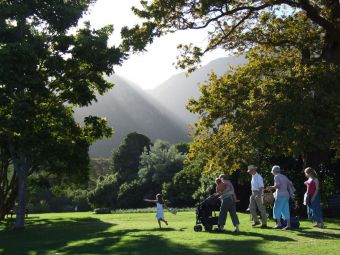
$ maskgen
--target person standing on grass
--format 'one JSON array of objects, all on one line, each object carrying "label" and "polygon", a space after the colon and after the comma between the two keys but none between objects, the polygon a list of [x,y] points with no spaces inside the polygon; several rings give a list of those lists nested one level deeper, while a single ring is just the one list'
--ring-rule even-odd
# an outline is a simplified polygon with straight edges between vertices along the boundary
[{"label": "person standing on grass", "polygon": [[279,166],[273,166],[271,172],[274,176],[274,186],[269,186],[268,189],[274,189],[276,190],[274,196],[275,196],[275,200],[273,210],[273,217],[276,221],[277,223],[274,228],[275,229],[280,229],[282,228],[281,215],[283,219],[287,221],[287,226],[283,229],[286,230],[291,229],[290,216],[289,202],[290,194],[288,188],[289,190],[289,185],[292,185],[291,181],[285,176],[286,175],[281,174],[281,170]]},{"label": "person standing on grass", "polygon": [[261,224],[260,223],[258,219],[257,210],[257,209],[260,211],[262,222],[261,228],[266,228],[267,226],[267,214],[265,208],[263,204],[263,196],[264,184],[263,179],[261,175],[257,173],[257,167],[253,165],[249,165],[248,168],[247,172],[252,176],[251,183],[251,192],[249,208],[254,222],[252,225],[254,227]]},{"label": "person standing on grass", "polygon": [[160,229],[161,227],[161,222],[164,222],[167,226],[168,224],[169,223],[165,220],[164,216],[164,212],[163,207],[166,207],[164,203],[164,201],[161,194],[157,194],[155,200],[145,199],[144,200],[144,201],[149,202],[156,203],[156,205],[157,211],[156,216],[159,226]]},{"label": "person standing on grass", "polygon": [[227,216],[228,211],[229,211],[233,224],[235,227],[234,233],[237,234],[239,233],[239,221],[238,217],[236,213],[236,202],[239,202],[238,201],[235,194],[234,188],[232,184],[227,178],[224,174],[223,174],[219,176],[219,178],[222,182],[222,183],[225,187],[222,192],[217,193],[216,195],[218,195],[221,200],[221,204],[219,216],[218,221],[218,227],[220,231],[223,231]]},{"label": "person standing on grass", "polygon": [[316,171],[313,168],[309,167],[304,170],[305,176],[309,179],[304,183],[307,187],[307,190],[304,197],[304,203],[307,207],[307,211],[308,217],[311,220],[316,222],[317,224],[313,227],[324,228],[322,211],[320,199],[320,189],[319,180],[318,180]]}]

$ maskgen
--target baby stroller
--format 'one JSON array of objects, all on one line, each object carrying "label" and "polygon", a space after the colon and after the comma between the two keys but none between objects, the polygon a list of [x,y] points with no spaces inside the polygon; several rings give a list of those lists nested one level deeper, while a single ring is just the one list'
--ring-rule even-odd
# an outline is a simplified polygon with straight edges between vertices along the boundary
[{"label": "baby stroller", "polygon": [[[196,211],[196,224],[194,227],[194,232],[198,232],[202,231],[202,224],[205,230],[206,231],[210,231],[213,229],[213,225],[217,225],[218,223],[218,217],[217,217],[215,212],[220,210],[221,202],[221,200],[214,196],[210,196],[207,198],[201,203],[197,206]],[[213,213],[214,211],[214,215],[213,217]]]}]

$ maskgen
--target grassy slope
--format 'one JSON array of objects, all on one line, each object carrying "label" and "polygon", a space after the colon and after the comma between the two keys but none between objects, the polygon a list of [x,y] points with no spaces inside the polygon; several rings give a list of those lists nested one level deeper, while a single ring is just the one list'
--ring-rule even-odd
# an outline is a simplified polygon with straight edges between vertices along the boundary
[{"label": "grassy slope", "polygon": [[231,233],[232,227],[229,218],[227,224],[227,232],[222,234],[205,232],[195,233],[193,229],[195,218],[194,212],[180,212],[176,216],[166,213],[170,226],[158,231],[154,213],[127,214],[95,215],[90,213],[71,213],[31,215],[27,222],[27,228],[23,231],[17,231],[9,230],[4,224],[0,225],[0,254],[13,255],[42,254],[116,254],[147,255],[188,254],[192,255],[203,254],[249,254],[254,255],[259,254],[263,255],[274,254],[304,254],[313,255],[340,254],[340,221],[326,221],[327,229],[322,230],[311,228],[312,224],[308,222],[302,222],[302,229],[298,231],[287,231],[267,229],[263,230],[258,228],[254,229],[250,227],[249,215],[239,213],[242,233],[236,236]]}]

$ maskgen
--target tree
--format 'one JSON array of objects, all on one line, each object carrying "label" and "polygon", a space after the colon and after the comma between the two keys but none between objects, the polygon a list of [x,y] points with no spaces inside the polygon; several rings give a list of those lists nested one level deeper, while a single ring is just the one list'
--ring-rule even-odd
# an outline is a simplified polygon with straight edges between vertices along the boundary
[{"label": "tree", "polygon": [[119,208],[140,208],[145,207],[146,203],[143,199],[144,198],[148,197],[148,186],[140,180],[136,179],[129,182],[126,182],[121,185],[119,189],[117,200],[117,204]]},{"label": "tree", "polygon": [[0,220],[4,219],[6,214],[14,207],[17,190],[17,177],[11,164],[11,160],[9,152],[4,145],[2,140],[0,142]]},{"label": "tree", "polygon": [[[220,48],[230,51],[243,51],[258,45],[276,47],[291,47],[300,48],[304,53],[304,58],[320,58],[328,63],[340,64],[340,4],[338,0],[319,1],[299,0],[275,0],[271,1],[255,0],[240,1],[234,0],[190,0],[180,1],[159,0],[155,1],[141,1],[142,9],[133,8],[134,13],[145,20],[142,25],[137,25],[130,29],[125,27],[121,30],[124,38],[123,46],[134,51],[141,51],[157,37],[180,30],[189,30],[208,29],[208,45],[204,49],[191,45],[180,45],[183,54],[179,60],[178,65],[183,68],[187,67],[190,71],[194,70],[202,55],[209,51]],[[319,43],[316,48],[314,43],[316,38]]]},{"label": "tree", "polygon": [[150,139],[144,135],[134,132],[127,135],[118,149],[113,152],[112,161],[112,167],[113,171],[117,176],[118,182],[121,184],[125,182],[128,182],[138,177],[138,172],[140,157],[144,150],[149,151],[151,143]]},{"label": "tree", "polygon": [[334,145],[339,138],[339,119],[335,118],[339,114],[340,106],[340,90],[339,83],[340,77],[339,66],[322,62],[311,64],[300,63],[301,53],[297,50],[283,51],[277,54],[277,49],[270,49],[258,48],[248,54],[249,64],[238,68],[220,78],[213,74],[208,83],[201,87],[201,97],[197,100],[191,100],[188,107],[192,112],[201,115],[195,126],[194,141],[190,149],[189,158],[196,158],[198,154],[203,155],[206,161],[205,168],[207,172],[222,172],[226,169],[230,172],[245,167],[247,163],[252,162],[259,165],[266,157],[289,157],[302,158],[304,167],[309,166],[318,168],[321,163],[328,162],[333,158],[338,148]]},{"label": "tree", "polygon": [[163,141],[157,140],[154,145],[150,147],[150,151],[145,150],[142,154],[140,158],[140,166],[138,174],[142,182],[147,184],[151,184],[153,193],[158,193],[161,191],[161,187],[164,182],[169,182],[173,177],[176,173],[183,169],[183,162],[185,158],[185,155],[177,151],[175,146]]},{"label": "tree", "polygon": [[183,143],[176,144],[175,147],[177,151],[183,154],[187,154],[189,152],[190,144],[191,143],[181,142]]},{"label": "tree", "polygon": [[171,182],[165,183],[163,185],[162,193],[165,199],[169,201],[171,206],[182,207],[186,207],[193,206],[195,202],[193,195],[198,189],[200,185],[200,181],[202,169],[202,162],[199,160],[197,160],[186,166],[179,172],[175,174]]},{"label": "tree", "polygon": [[113,71],[113,65],[120,64],[125,55],[118,49],[107,45],[108,38],[113,30],[111,25],[98,30],[92,30],[89,23],[74,33],[70,33],[91,4],[93,0],[83,1],[0,1],[0,135],[2,143],[10,153],[10,157],[13,163],[15,175],[18,179],[18,202],[16,228],[24,227],[24,216],[26,201],[26,184],[27,176],[44,168],[50,171],[59,172],[73,171],[87,174],[89,161],[88,154],[89,145],[96,139],[113,134],[111,128],[106,127],[106,119],[90,116],[85,118],[83,128],[74,121],[72,114],[72,106],[85,106],[96,99],[96,93],[102,94],[113,86],[104,79],[103,74],[110,75]]},{"label": "tree", "polygon": [[112,175],[108,175],[106,176],[102,176],[98,178],[96,188],[88,192],[88,199],[91,204],[95,207],[101,207],[110,208],[110,209],[116,206],[117,202],[117,198],[119,187],[118,185],[116,176]]}]

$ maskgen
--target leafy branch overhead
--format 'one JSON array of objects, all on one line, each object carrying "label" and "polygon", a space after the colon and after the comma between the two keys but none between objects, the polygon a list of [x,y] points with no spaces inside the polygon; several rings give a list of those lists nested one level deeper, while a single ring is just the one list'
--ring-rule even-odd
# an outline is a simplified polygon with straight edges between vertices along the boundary
[{"label": "leafy branch overhead", "polygon": [[208,34],[208,43],[204,49],[193,45],[180,45],[179,47],[182,51],[177,63],[179,67],[193,71],[204,54],[217,48],[221,48],[227,51],[242,53],[257,45],[268,46],[274,46],[286,48],[293,47],[297,48],[304,52],[304,57],[313,58],[319,58],[332,63],[340,64],[340,4],[338,0],[322,1],[294,0],[274,0],[270,1],[256,0],[237,1],[233,0],[186,0],[180,1],[159,0],[155,1],[141,1],[141,9],[133,8],[134,13],[144,20],[143,24],[131,28],[123,27],[122,32],[124,49],[135,51],[144,50],[147,44],[152,43],[157,37],[180,30],[193,30],[206,29]]}]

